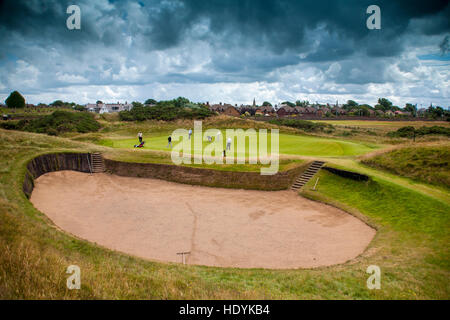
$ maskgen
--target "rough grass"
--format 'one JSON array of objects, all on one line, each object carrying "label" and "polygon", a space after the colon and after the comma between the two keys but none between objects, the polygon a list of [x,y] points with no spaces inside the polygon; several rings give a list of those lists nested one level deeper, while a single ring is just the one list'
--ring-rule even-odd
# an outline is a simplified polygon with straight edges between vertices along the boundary
[{"label": "rough grass", "polygon": [[414,179],[422,182],[445,187],[450,188],[450,145],[448,144],[433,146],[417,146],[401,148],[377,155],[367,159],[363,159],[362,163],[375,168],[385,170],[398,175]]},{"label": "rough grass", "polygon": [[21,120],[17,122],[1,122],[0,126],[5,128],[39,133],[45,133],[51,135],[58,135],[67,132],[77,132],[81,133],[94,132],[100,130],[100,125],[94,118],[92,114],[85,112],[76,112],[59,110],[48,115],[44,115],[34,119]]},{"label": "rough grass", "polygon": [[[409,189],[377,179],[374,183],[366,184],[338,177],[325,172],[320,173],[319,190],[315,192],[306,190],[307,195],[346,208],[355,214],[363,214],[379,229],[376,237],[365,253],[356,259],[345,264],[324,268],[297,270],[228,269],[152,262],[111,251],[69,235],[55,227],[43,214],[36,210],[23,194],[22,185],[27,161],[41,153],[68,151],[107,151],[111,149],[96,145],[57,137],[21,132],[0,130],[0,299],[39,299],[43,298],[60,299],[149,299],[450,299],[448,240],[449,234],[448,205]],[[373,264],[380,265],[382,272],[382,290],[368,290],[366,286],[366,267]],[[66,290],[66,269],[71,263],[81,267],[81,290]],[[117,149],[112,152],[123,152]]]}]

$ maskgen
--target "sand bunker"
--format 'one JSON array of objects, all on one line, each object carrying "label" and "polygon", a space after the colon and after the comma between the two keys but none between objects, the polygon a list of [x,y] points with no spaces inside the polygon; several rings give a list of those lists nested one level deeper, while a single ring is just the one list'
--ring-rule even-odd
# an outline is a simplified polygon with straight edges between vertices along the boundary
[{"label": "sand bunker", "polygon": [[302,198],[291,191],[257,191],[213,188],[186,185],[151,179],[123,177],[106,174],[88,174],[71,171],[61,171],[43,175],[37,179],[31,200],[35,207],[44,213],[59,227],[79,237],[122,252],[153,260],[181,262],[178,252],[192,252],[185,260],[189,264],[228,267],[292,268],[326,266],[345,262],[361,254],[375,235],[374,230],[356,218],[338,209]]}]

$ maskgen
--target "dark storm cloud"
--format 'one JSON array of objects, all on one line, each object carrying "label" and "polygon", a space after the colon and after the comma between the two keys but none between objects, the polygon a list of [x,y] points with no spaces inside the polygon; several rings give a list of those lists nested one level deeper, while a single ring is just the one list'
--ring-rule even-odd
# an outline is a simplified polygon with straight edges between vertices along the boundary
[{"label": "dark storm cloud", "polygon": [[[165,47],[175,46],[181,41],[183,33],[204,17],[210,21],[210,35],[212,40],[217,37],[224,43],[233,36],[243,40],[238,45],[265,47],[276,53],[291,49],[295,49],[301,52],[309,47],[304,36],[306,30],[311,30],[323,25],[328,33],[338,35],[343,39],[361,41],[374,32],[366,29],[366,9],[374,1],[362,0],[348,0],[342,1],[334,0],[312,1],[262,0],[258,1],[250,0],[208,0],[184,0],[178,5],[163,9],[155,18],[152,31],[148,34],[153,41]],[[387,41],[392,41],[402,36],[411,20],[435,15],[438,20],[442,22],[433,29],[424,30],[430,34],[437,34],[449,30],[448,20],[441,19],[449,9],[448,1],[442,0],[423,1],[419,0],[402,1],[376,1],[382,10],[382,32],[378,31],[379,36],[371,38],[369,42],[380,44]],[[365,47],[356,45],[346,50],[348,54],[353,50],[359,50]],[[392,50],[392,54],[397,54],[399,50]],[[382,55],[387,55],[385,50]]]},{"label": "dark storm cloud", "polygon": [[[209,31],[207,36],[209,41],[221,40],[222,45],[228,44],[266,48],[275,53],[291,50],[306,51],[311,45],[305,37],[306,30],[312,30],[322,25],[328,33],[338,35],[341,39],[354,41],[355,45],[345,50],[338,48],[337,58],[363,48],[356,43],[363,40],[373,33],[364,26],[367,16],[365,9],[374,2],[370,0],[332,0],[310,1],[266,0],[210,0],[146,1],[136,3],[148,19],[139,26],[128,13],[129,8],[126,1],[110,2],[111,9],[95,5],[96,1],[71,1],[67,0],[39,1],[17,1],[5,0],[0,2],[0,25],[2,35],[12,32],[46,42],[59,41],[69,44],[75,40],[82,41],[100,41],[107,45],[115,42],[115,38],[122,35],[112,33],[116,26],[104,24],[84,8],[91,7],[101,15],[108,15],[118,19],[125,18],[129,29],[148,38],[148,42],[155,49],[167,49],[178,45],[193,26],[204,19],[209,20]],[[389,1],[385,0],[376,2],[382,9],[382,32],[377,31],[381,36],[371,38],[370,43],[379,43],[392,40],[401,36],[412,19],[435,16],[424,31],[430,34],[438,34],[450,30],[448,15],[450,8],[446,0],[409,0]],[[72,3],[80,5],[83,13],[82,26],[84,32],[70,32],[64,27],[67,16],[65,9]],[[240,39],[239,43],[232,43],[236,39]],[[393,49],[392,54],[399,53]]]},{"label": "dark storm cloud", "polygon": [[[375,2],[381,8],[382,30],[370,30],[366,29],[367,7],[375,3],[371,0],[194,0],[154,1],[61,0],[27,1],[0,0],[0,37],[3,41],[0,56],[0,86],[10,90],[12,81],[7,75],[21,69],[23,74],[34,71],[37,83],[43,88],[55,88],[82,83],[93,85],[117,85],[159,82],[202,83],[228,82],[279,81],[279,69],[294,67],[305,68],[312,65],[324,73],[334,63],[339,61],[339,65],[326,74],[325,79],[340,84],[382,83],[391,80],[384,71],[394,59],[404,53],[409,40],[427,36],[439,36],[442,40],[450,31],[450,6],[447,0],[380,0]],[[70,31],[66,27],[66,9],[71,3],[81,7],[81,30]],[[206,54],[194,49],[205,42]],[[201,70],[189,67],[203,62]],[[448,42],[441,47],[448,51]],[[18,67],[17,60],[24,60]]]},{"label": "dark storm cloud", "polygon": [[83,19],[83,32],[71,32],[66,27],[66,20],[68,16],[66,13],[66,8],[74,2],[68,0],[30,1],[11,1],[5,0],[0,2],[0,37],[3,39],[14,38],[18,41],[24,40],[30,40],[50,46],[54,43],[63,43],[67,45],[80,42],[85,42],[87,43],[102,40],[100,35],[95,28],[95,21],[88,19]]}]

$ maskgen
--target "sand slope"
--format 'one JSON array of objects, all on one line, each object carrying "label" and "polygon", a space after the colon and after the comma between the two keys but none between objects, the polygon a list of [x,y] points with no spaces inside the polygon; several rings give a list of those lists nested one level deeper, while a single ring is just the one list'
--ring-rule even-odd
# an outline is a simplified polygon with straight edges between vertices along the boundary
[{"label": "sand slope", "polygon": [[227,267],[295,268],[324,266],[346,262],[362,253],[375,234],[374,230],[356,218],[338,209],[305,199],[290,191],[258,191],[212,188],[179,184],[160,180],[123,177],[106,174],[88,174],[71,171],[60,171],[46,174],[38,178],[31,199],[35,207],[44,213],[59,227],[79,237],[119,251],[154,260],[181,262],[181,257],[176,252],[191,251],[186,263],[192,264]]}]

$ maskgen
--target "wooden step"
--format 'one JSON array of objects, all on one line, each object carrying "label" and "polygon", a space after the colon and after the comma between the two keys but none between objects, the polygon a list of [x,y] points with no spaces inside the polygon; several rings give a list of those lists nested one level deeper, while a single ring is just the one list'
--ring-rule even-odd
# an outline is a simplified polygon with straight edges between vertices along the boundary
[{"label": "wooden step", "polygon": [[99,153],[92,153],[91,156],[91,160],[92,172],[95,173],[103,172],[105,171],[105,167],[102,155]]},{"label": "wooden step", "polygon": [[305,170],[301,176],[297,178],[291,187],[292,190],[297,190],[301,188],[307,183],[308,183],[311,178],[322,168],[325,163],[326,162],[320,161],[313,161],[309,167]]}]

